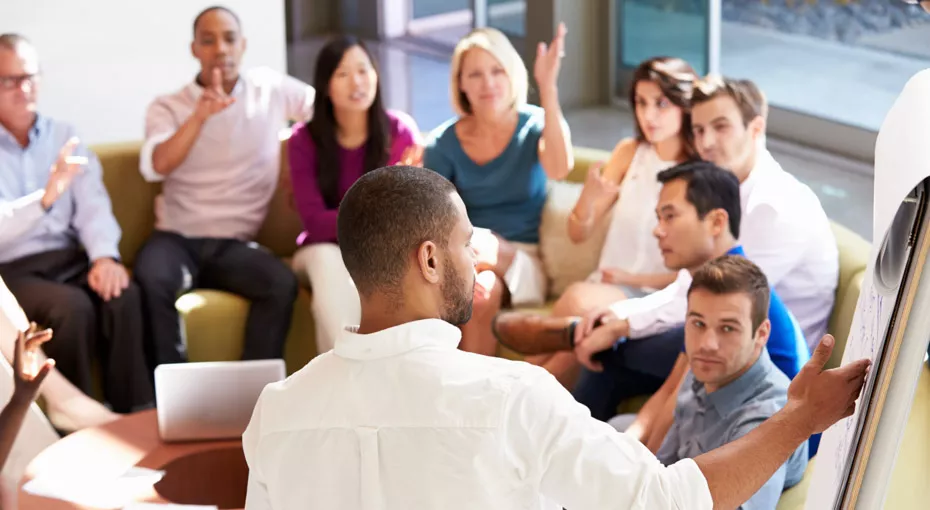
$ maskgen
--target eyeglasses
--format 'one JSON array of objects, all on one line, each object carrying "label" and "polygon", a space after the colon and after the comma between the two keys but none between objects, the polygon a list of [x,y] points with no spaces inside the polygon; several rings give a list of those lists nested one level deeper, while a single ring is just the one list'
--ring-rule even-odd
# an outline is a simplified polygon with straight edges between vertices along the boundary
[{"label": "eyeglasses", "polygon": [[12,90],[17,88],[21,88],[23,84],[27,82],[31,85],[35,84],[39,77],[39,74],[23,74],[25,75],[11,76],[0,76],[0,90]]}]

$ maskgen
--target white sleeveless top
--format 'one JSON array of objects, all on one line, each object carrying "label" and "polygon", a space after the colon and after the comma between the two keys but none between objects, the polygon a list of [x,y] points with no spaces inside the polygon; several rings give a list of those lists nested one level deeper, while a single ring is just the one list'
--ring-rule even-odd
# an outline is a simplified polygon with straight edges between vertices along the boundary
[{"label": "white sleeveless top", "polygon": [[657,223],[655,211],[661,186],[657,179],[657,173],[676,165],[676,161],[664,161],[660,159],[653,146],[645,142],[640,142],[619,189],[619,197],[614,207],[598,266],[597,280],[600,281],[599,270],[611,268],[619,269],[636,274],[669,272],[665,266],[656,240],[653,233]]}]

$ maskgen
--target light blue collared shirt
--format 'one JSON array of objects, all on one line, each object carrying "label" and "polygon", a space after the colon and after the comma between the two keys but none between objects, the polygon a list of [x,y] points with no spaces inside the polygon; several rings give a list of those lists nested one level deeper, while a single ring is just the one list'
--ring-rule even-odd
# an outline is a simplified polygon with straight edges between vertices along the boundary
[{"label": "light blue collared shirt", "polygon": [[[774,364],[766,350],[762,350],[758,359],[749,370],[733,381],[711,393],[707,393],[704,384],[696,380],[690,370],[679,390],[673,424],[657,454],[658,459],[668,466],[685,458],[693,458],[734,441],[747,434],[784,407],[787,401],[788,378]],[[751,499],[740,506],[740,510],[775,510],[783,490],[797,484],[803,476],[808,460],[808,444],[806,440]]]},{"label": "light blue collared shirt", "polygon": [[122,232],[112,213],[110,200],[102,181],[102,170],[98,159],[85,145],[79,144],[72,155],[88,157],[82,173],[74,178],[70,186],[47,211],[42,207],[41,202],[51,169],[57,160],[59,151],[75,133],[72,126],[38,115],[36,121],[29,133],[29,143],[24,149],[4,127],[0,125],[0,264],[35,254],[70,247],[78,243],[84,247],[90,260],[108,257],[119,259],[118,245]]}]

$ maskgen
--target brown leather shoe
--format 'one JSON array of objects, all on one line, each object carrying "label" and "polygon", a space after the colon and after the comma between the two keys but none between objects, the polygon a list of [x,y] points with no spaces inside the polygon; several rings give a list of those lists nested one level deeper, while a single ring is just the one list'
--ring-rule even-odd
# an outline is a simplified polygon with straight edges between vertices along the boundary
[{"label": "brown leather shoe", "polygon": [[532,355],[572,350],[574,345],[574,328],[579,319],[571,317],[551,317],[516,311],[498,313],[492,323],[492,330],[495,336],[502,345],[518,353],[525,355]]}]

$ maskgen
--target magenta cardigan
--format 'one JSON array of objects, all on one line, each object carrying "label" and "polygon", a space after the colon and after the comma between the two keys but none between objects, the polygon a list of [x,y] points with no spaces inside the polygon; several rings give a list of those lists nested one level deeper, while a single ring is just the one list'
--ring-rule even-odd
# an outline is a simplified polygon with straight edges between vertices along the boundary
[{"label": "magenta cardigan", "polygon": [[[317,167],[316,148],[309,135],[307,125],[302,123],[295,126],[287,144],[287,148],[295,203],[305,229],[297,239],[298,245],[304,245],[328,242],[336,243],[337,237],[337,209],[328,209],[317,184]],[[419,142],[420,137],[416,123],[408,114],[390,110],[387,113],[390,127],[391,149],[388,164],[396,164],[401,158],[405,150]],[[340,201],[353,183],[363,175],[363,167],[365,144],[358,148],[350,150],[340,149],[341,169],[338,188]]]}]

